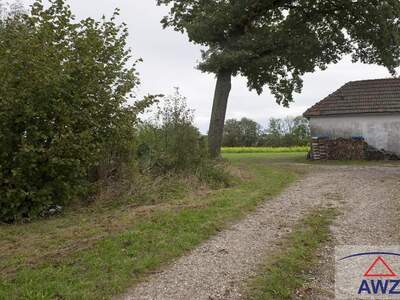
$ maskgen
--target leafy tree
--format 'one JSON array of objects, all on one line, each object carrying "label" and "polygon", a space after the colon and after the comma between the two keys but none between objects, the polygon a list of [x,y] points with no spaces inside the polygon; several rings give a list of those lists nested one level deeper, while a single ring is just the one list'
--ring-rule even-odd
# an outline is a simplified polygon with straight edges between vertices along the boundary
[{"label": "leafy tree", "polygon": [[271,118],[269,121],[267,128],[267,133],[274,136],[280,136],[284,134],[284,129],[282,120],[277,118]]},{"label": "leafy tree", "polygon": [[137,138],[138,142],[138,156],[142,171],[149,171],[156,175],[164,174],[170,172],[192,171],[197,169],[202,162],[207,159],[205,142],[199,131],[193,124],[193,110],[188,108],[186,98],[180,94],[179,89],[177,89],[174,95],[163,97],[157,111],[154,119],[141,125]]},{"label": "leafy tree", "polygon": [[264,130],[261,129],[261,125],[251,119],[243,118],[241,120],[231,119],[227,120],[224,127],[223,146],[230,147],[242,147],[261,146],[278,147],[303,146],[309,144],[310,134],[309,123],[307,119],[300,116],[295,118],[287,117],[283,119],[275,118],[269,119],[268,124]]},{"label": "leafy tree", "polygon": [[282,146],[282,139],[285,134],[282,120],[277,118],[271,118],[268,123],[267,128],[263,137],[263,142],[261,143],[265,146]]},{"label": "leafy tree", "polygon": [[257,145],[258,139],[260,132],[261,128],[259,124],[256,122],[250,119],[246,118],[242,118],[240,122],[241,126],[241,136],[242,134],[241,144],[246,147],[255,146]]},{"label": "leafy tree", "polygon": [[256,122],[247,118],[243,118],[239,121],[232,119],[226,121],[224,129],[223,144],[225,146],[242,146],[244,147],[257,146],[261,129],[261,126]]},{"label": "leafy tree", "polygon": [[306,145],[310,142],[310,134],[311,136],[309,121],[305,118],[301,116],[299,116],[293,119],[293,125],[292,129],[290,133],[293,136],[294,140],[294,144],[299,146]]},{"label": "leafy tree", "polygon": [[223,137],[223,146],[229,147],[240,146],[241,134],[241,122],[235,119],[227,119],[225,123]]},{"label": "leafy tree", "polygon": [[400,1],[396,0],[232,0],[157,0],[158,5],[168,5],[170,12],[162,21],[164,27],[172,27],[178,31],[187,33],[190,41],[207,48],[202,54],[202,60],[198,66],[201,71],[217,74],[217,81],[209,133],[209,146],[210,154],[215,157],[219,155],[223,132],[227,103],[231,87],[231,77],[239,74],[247,78],[249,89],[262,93],[264,86],[268,86],[279,104],[286,106],[293,101],[293,93],[302,91],[302,76],[308,72],[314,72],[316,68],[325,69],[329,63],[337,63],[345,54],[353,54],[353,60],[365,63],[375,63],[387,67],[393,75],[399,64],[400,48],[399,27]]},{"label": "leafy tree", "polygon": [[117,160],[126,159],[131,151],[134,126],[138,112],[148,105],[149,100],[140,101],[134,106],[129,106],[126,102],[131,91],[139,82],[134,63],[130,63],[131,57],[130,50],[126,48],[127,32],[126,26],[115,24],[118,10],[110,20],[104,18],[99,22],[89,18],[76,23],[69,6],[62,0],[50,0],[50,7],[45,9],[41,1],[35,1],[30,13],[7,14],[0,22],[0,220],[9,221],[24,217],[34,217],[55,204],[63,205],[87,189],[90,172],[106,160],[113,165]]},{"label": "leafy tree", "polygon": [[309,124],[307,119],[300,116],[294,118],[288,117],[283,119],[271,118],[264,133],[260,138],[259,144],[265,146],[271,146],[276,147],[280,146],[284,147],[297,146],[303,146],[309,144],[310,133]]}]

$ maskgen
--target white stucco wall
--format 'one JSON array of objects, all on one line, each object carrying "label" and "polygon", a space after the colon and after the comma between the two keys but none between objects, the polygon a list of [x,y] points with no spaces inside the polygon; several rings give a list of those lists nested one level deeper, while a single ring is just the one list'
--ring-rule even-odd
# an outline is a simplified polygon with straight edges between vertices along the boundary
[{"label": "white stucco wall", "polygon": [[314,117],[310,118],[311,133],[313,137],[323,137],[339,138],[337,137],[350,138],[356,136],[362,136],[371,145],[379,149],[383,149],[400,154],[400,114],[383,115],[375,114],[377,115],[362,114],[360,115],[337,116],[321,117]]}]

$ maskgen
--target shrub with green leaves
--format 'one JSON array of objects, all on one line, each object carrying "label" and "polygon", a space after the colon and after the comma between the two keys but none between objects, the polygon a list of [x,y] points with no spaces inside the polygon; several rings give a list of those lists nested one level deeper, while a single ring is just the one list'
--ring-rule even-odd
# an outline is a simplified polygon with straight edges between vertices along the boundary
[{"label": "shrub with green leaves", "polygon": [[189,109],[187,105],[186,98],[179,93],[179,89],[177,87],[175,94],[168,96],[162,98],[153,116],[149,121],[142,123],[139,127],[137,138],[137,158],[141,172],[157,177],[171,174],[195,176],[201,181],[206,183],[213,188],[224,187],[230,185],[232,180],[231,176],[226,170],[224,164],[210,159],[208,153],[206,137],[202,135],[194,125],[193,118],[193,110]]},{"label": "shrub with green leaves", "polygon": [[132,143],[137,114],[148,104],[146,100],[134,106],[129,106],[125,103],[133,88],[139,83],[135,67],[131,60],[130,50],[126,48],[127,26],[116,24],[117,10],[110,20],[96,21],[90,18],[77,22],[65,0],[50,0],[50,6],[46,9],[40,1],[35,1],[30,13],[7,14],[0,21],[0,220],[7,222],[23,218],[35,217],[51,206],[66,204],[87,190],[90,176],[96,177],[96,169],[106,161],[108,165],[115,165],[118,161],[127,160],[132,152]]},{"label": "shrub with green leaves", "polygon": [[205,139],[193,124],[193,111],[187,107],[186,98],[181,95],[177,89],[175,95],[164,97],[159,105],[154,117],[151,121],[146,122],[141,125],[138,136],[138,147],[137,151],[142,171],[149,171],[156,175],[163,174],[170,172],[176,172],[194,170],[207,158],[207,153]]}]

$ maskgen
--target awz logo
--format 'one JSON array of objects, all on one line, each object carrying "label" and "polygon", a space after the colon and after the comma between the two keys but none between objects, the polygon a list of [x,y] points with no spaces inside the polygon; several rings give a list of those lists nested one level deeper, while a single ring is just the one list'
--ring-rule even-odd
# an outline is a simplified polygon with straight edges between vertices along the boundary
[{"label": "awz logo", "polygon": [[399,295],[400,293],[398,289],[399,283],[400,285],[400,280],[363,280],[360,287],[358,291],[358,294],[363,295],[361,294],[376,295],[378,294],[383,295]]},{"label": "awz logo", "polygon": [[365,272],[359,286],[357,293],[359,295],[400,295],[400,279],[399,275],[395,272],[391,266],[383,257],[383,256],[387,257],[392,256],[397,257],[397,259],[400,259],[400,254],[396,253],[386,252],[366,252],[362,253],[358,253],[347,256],[341,259],[342,260],[362,256],[370,256],[374,257],[374,259]]}]

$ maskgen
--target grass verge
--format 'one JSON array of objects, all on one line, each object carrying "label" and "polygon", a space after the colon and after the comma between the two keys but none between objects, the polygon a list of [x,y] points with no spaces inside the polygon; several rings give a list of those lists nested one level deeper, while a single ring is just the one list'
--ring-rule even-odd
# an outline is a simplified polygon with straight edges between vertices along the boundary
[{"label": "grass verge", "polygon": [[281,164],[292,165],[293,163],[297,163],[318,166],[375,166],[396,167],[400,167],[400,161],[370,161],[362,160],[364,161],[356,160],[321,160],[319,161],[307,160],[307,152],[296,152],[274,153],[263,153],[259,152],[251,153],[244,153],[223,153],[223,157],[224,157],[232,161],[247,160],[255,161],[257,160],[261,163],[267,162],[271,164]]},{"label": "grass verge", "polygon": [[222,149],[222,153],[284,153],[303,152],[308,152],[310,147],[306,146],[297,146],[295,147],[223,147]]},{"label": "grass verge", "polygon": [[260,275],[250,282],[249,289],[246,299],[252,300],[293,299],[297,289],[302,287],[306,280],[305,272],[311,269],[316,262],[315,255],[321,244],[327,241],[329,237],[329,226],[337,215],[336,209],[330,208],[323,208],[315,211],[307,216],[301,221],[296,230],[289,235],[283,246],[284,250],[281,250],[266,262],[265,266]]},{"label": "grass verge", "polygon": [[[29,224],[0,226],[0,237],[2,241],[0,255],[0,299],[108,299],[120,293],[141,280],[148,274],[187,252],[235,220],[250,212],[262,201],[277,194],[301,174],[297,169],[286,166],[267,164],[268,159],[245,157],[231,160],[242,180],[233,187],[209,192],[204,195],[196,195],[168,203],[147,207],[135,207],[127,206],[108,211],[88,211],[78,214],[70,212],[61,217],[39,221]],[[31,261],[29,258],[38,254],[41,258]],[[49,251],[50,255],[40,255]]]},{"label": "grass verge", "polygon": [[293,167],[293,163],[306,163],[307,161],[306,157],[307,153],[303,152],[289,152],[285,153],[223,153],[223,157],[227,159],[232,162],[248,162],[252,164],[256,163],[264,165],[266,164],[273,165],[275,164],[290,165]]}]

